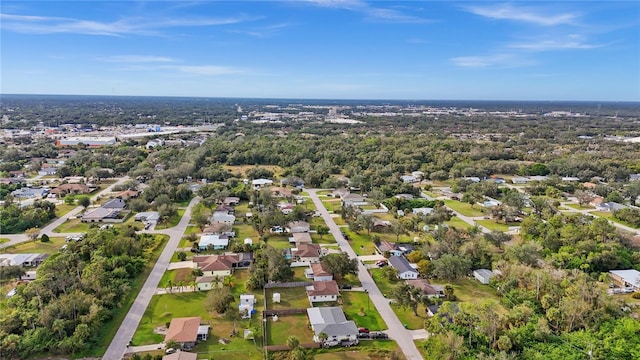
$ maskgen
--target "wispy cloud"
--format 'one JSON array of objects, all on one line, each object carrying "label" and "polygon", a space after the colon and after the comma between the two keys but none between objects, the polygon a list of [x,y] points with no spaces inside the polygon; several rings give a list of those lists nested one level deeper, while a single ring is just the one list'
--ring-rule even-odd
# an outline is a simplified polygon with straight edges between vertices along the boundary
[{"label": "wispy cloud", "polygon": [[256,28],[252,29],[242,30],[230,30],[229,32],[249,35],[255,37],[263,38],[272,36],[284,29],[289,27],[292,25],[289,23],[278,23],[280,24],[275,24]]},{"label": "wispy cloud", "polygon": [[176,60],[172,58],[168,57],[159,56],[137,55],[119,55],[115,56],[110,56],[102,59],[109,62],[126,63],[162,63],[175,62]]},{"label": "wispy cloud", "polygon": [[455,57],[450,59],[453,64],[460,67],[471,68],[510,68],[527,66],[535,64],[534,60],[523,58],[517,54],[505,53],[475,56],[467,56]]},{"label": "wispy cloud", "polygon": [[530,7],[520,6],[515,6],[511,4],[498,4],[487,6],[472,6],[464,7],[465,10],[476,15],[492,19],[516,21],[534,24],[544,26],[568,25],[575,24],[580,15],[569,12],[554,14]]},{"label": "wispy cloud", "polygon": [[303,0],[307,3],[322,7],[342,9],[359,12],[365,15],[369,20],[382,22],[395,23],[420,23],[431,22],[431,20],[422,18],[417,16],[406,13],[396,9],[384,8],[372,6],[367,2],[359,0]]},{"label": "wispy cloud", "polygon": [[234,17],[218,18],[157,18],[153,19],[145,18],[125,18],[110,22],[105,22],[72,18],[6,14],[0,14],[1,28],[19,33],[40,34],[71,33],[89,35],[114,36],[137,35],[160,35],[160,30],[165,28],[188,27],[197,27],[227,25],[256,20],[257,18],[244,15]]},{"label": "wispy cloud", "polygon": [[591,49],[604,47],[607,44],[600,44],[588,43],[581,35],[570,35],[564,39],[546,39],[515,43],[509,45],[510,48],[519,49],[530,51],[540,51],[563,50]]}]

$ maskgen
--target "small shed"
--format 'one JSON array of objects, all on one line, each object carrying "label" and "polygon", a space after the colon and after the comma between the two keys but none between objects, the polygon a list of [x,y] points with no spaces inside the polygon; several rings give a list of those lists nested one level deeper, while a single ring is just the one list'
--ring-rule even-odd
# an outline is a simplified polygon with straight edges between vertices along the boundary
[{"label": "small shed", "polygon": [[473,275],[477,280],[483,284],[489,284],[490,280],[494,275],[494,274],[491,270],[485,269],[478,269],[473,271]]},{"label": "small shed", "polygon": [[273,293],[273,302],[276,303],[280,303],[281,299],[281,294],[279,293]]}]

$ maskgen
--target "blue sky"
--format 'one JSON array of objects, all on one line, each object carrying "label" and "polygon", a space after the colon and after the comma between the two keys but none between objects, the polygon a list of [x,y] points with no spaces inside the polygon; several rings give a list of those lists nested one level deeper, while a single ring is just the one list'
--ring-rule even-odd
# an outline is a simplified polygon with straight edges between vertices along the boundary
[{"label": "blue sky", "polygon": [[636,1],[499,2],[318,0],[302,1],[3,1],[0,18],[0,89],[2,93],[116,95],[361,99],[581,100],[612,101],[640,101],[640,3]]}]

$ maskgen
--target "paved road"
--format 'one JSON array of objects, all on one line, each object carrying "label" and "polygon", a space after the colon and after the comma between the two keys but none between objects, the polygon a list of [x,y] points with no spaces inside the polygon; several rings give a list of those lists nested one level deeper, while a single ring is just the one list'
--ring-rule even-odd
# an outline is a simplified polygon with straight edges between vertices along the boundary
[{"label": "paved road", "polygon": [[152,297],[156,292],[160,279],[167,268],[174,253],[191,219],[191,209],[200,201],[200,197],[195,197],[189,204],[177,226],[169,229],[158,231],[154,231],[154,233],[162,233],[170,236],[169,240],[137,297],[126,316],[106,352],[102,358],[104,360],[121,360],[127,351],[127,346],[132,338]]},{"label": "paved road", "polygon": [[[608,220],[609,223],[617,228],[633,234],[640,235],[640,229],[636,229],[610,220]],[[568,206],[565,206],[566,211],[564,210],[561,212],[576,212],[588,215],[597,218],[599,218],[599,216],[595,214],[590,213],[597,210],[593,209],[588,209],[580,210],[572,208]],[[562,205],[569,204],[567,203],[562,203]]]},{"label": "paved road", "polygon": [[[402,325],[389,305],[389,300],[384,297],[363,264],[359,261],[359,269],[358,276],[363,288],[368,291],[371,301],[387,324],[389,337],[397,342],[398,345],[404,354],[407,360],[415,360],[422,359],[422,357],[413,341],[413,334]],[[343,237],[339,228],[316,194],[316,189],[306,189],[315,205],[329,228],[331,233],[335,238],[342,250],[346,252],[350,258],[355,258],[356,254],[347,241]]]},{"label": "paved road", "polygon": [[[68,234],[54,233],[53,230],[83,210],[83,206],[78,206],[62,216],[51,222],[41,229],[40,234],[46,234],[50,237],[58,237],[72,235],[78,235],[76,234]],[[0,249],[6,247],[12,246],[29,240],[25,234],[16,234],[6,235],[2,234],[0,237],[9,239],[11,241],[1,244],[0,245]],[[127,176],[123,177],[100,192],[91,197],[92,202],[96,200],[101,195],[111,192],[114,186],[121,184],[131,179]]]}]

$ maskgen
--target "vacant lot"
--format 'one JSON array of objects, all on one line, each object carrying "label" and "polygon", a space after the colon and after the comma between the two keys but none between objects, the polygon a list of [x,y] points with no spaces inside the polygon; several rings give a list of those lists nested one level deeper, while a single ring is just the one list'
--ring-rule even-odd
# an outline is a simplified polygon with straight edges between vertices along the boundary
[{"label": "vacant lot", "polygon": [[374,305],[370,302],[368,294],[364,292],[346,291],[341,293],[343,304],[342,308],[348,318],[354,321],[358,327],[365,327],[373,331],[378,331],[386,329],[387,327]]},{"label": "vacant lot", "polygon": [[[285,309],[308,308],[310,304],[304,287],[294,287],[292,288],[275,288],[266,290],[267,309]],[[273,293],[280,293],[280,303],[273,303]]]},{"label": "vacant lot", "polygon": [[74,233],[87,232],[90,226],[88,223],[82,223],[80,219],[69,219],[61,225],[54,229],[53,232],[58,233]]},{"label": "vacant lot", "polygon": [[456,200],[445,200],[445,205],[453,210],[458,212],[465,216],[474,217],[482,216],[486,213],[486,209],[482,208],[478,205],[471,206],[470,204],[461,202]]},{"label": "vacant lot", "polygon": [[313,342],[313,334],[306,313],[303,314],[278,316],[277,322],[270,317],[267,322],[267,341],[268,345],[281,345],[286,344],[286,341],[289,336],[294,335],[302,343],[308,343]]},{"label": "vacant lot", "polygon": [[3,249],[2,248],[2,252],[12,254],[44,253],[49,254],[57,253],[62,246],[66,243],[66,239],[63,237],[51,237],[49,242],[43,243],[39,240],[26,242]]}]

